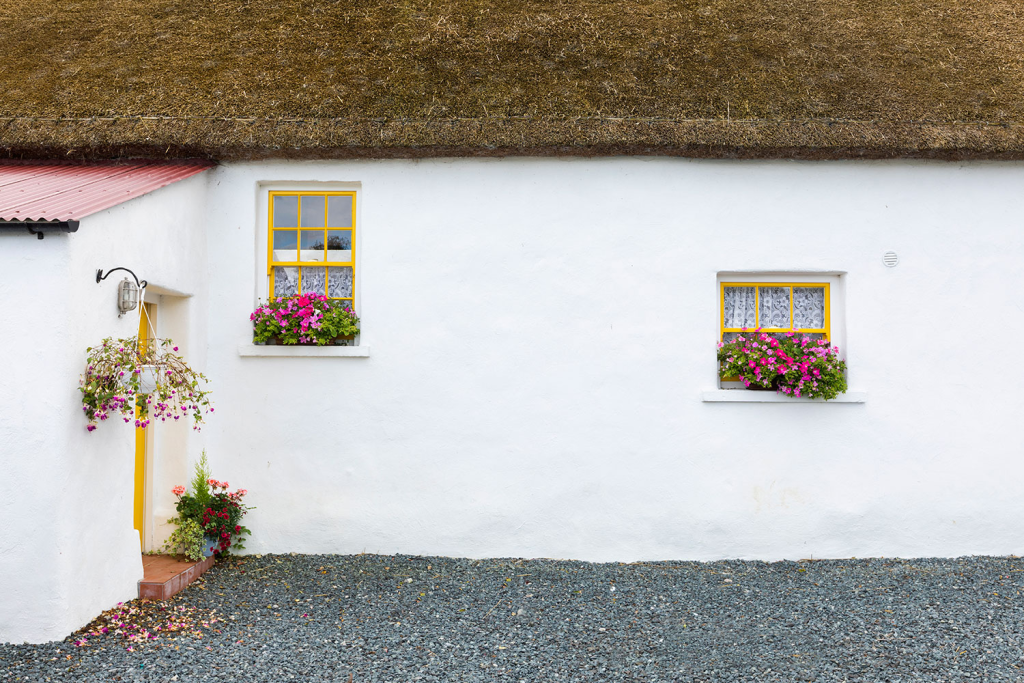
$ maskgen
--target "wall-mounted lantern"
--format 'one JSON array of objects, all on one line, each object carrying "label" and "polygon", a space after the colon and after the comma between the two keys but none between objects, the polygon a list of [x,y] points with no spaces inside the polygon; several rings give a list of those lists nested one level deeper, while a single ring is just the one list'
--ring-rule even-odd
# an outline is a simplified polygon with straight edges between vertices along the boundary
[{"label": "wall-mounted lantern", "polygon": [[109,269],[104,276],[102,268],[96,271],[96,282],[98,283],[105,279],[114,271],[122,270],[128,272],[134,280],[134,283],[126,277],[118,284],[118,302],[119,318],[123,316],[126,312],[133,310],[137,307],[140,295],[140,291],[146,287],[148,283],[144,280],[140,281],[132,271],[126,268],[120,267]]}]

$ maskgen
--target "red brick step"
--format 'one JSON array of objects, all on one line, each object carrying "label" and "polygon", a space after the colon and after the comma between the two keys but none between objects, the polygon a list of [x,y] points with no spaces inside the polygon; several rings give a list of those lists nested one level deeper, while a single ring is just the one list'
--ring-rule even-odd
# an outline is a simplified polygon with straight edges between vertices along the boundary
[{"label": "red brick step", "polygon": [[181,556],[157,555],[144,555],[142,557],[144,572],[144,577],[139,583],[139,598],[151,600],[165,600],[182,590],[198,578],[214,564],[215,557],[206,558],[200,562],[193,562]]}]

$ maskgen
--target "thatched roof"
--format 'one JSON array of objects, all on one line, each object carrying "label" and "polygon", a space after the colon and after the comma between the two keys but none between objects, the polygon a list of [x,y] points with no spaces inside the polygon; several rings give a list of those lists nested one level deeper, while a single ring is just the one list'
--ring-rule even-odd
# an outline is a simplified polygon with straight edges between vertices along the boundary
[{"label": "thatched roof", "polygon": [[1024,158],[1024,8],[1015,0],[355,0],[21,0],[0,5],[0,150],[2,156],[203,156],[217,158],[481,155],[512,154],[674,154],[701,156]]}]

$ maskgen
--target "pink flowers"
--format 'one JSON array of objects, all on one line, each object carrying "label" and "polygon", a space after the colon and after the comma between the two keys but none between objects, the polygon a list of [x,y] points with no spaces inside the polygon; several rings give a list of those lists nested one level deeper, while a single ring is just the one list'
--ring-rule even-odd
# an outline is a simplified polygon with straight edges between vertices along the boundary
[{"label": "pink flowers", "polygon": [[826,339],[815,339],[792,331],[781,334],[768,334],[755,329],[752,334],[738,336],[719,345],[718,354],[722,377],[739,378],[746,388],[775,389],[781,393],[797,397],[832,399],[846,390],[845,365],[835,347],[830,347]]},{"label": "pink flowers", "polygon": [[172,492],[175,496],[179,496],[179,497],[185,493],[186,489],[184,486],[180,485],[173,487]]},{"label": "pink flowers", "polygon": [[262,343],[274,339],[283,344],[312,344],[321,345],[332,343],[339,337],[352,337],[359,333],[359,321],[347,300],[331,299],[321,294],[304,294],[296,297],[276,299],[266,304],[258,306],[250,316],[253,326],[255,343]]}]

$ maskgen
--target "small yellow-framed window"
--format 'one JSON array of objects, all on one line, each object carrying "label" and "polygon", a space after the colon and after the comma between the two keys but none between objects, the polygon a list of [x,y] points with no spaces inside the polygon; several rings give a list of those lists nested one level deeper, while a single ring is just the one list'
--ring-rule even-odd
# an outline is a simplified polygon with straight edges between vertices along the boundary
[{"label": "small yellow-framed window", "polygon": [[830,284],[826,282],[810,283],[798,282],[721,282],[720,287],[720,339],[727,342],[743,331],[759,328],[767,333],[782,333],[792,331],[831,341],[830,300]]},{"label": "small yellow-framed window", "polygon": [[269,193],[268,260],[269,295],[271,299],[308,294],[320,294],[346,304],[354,311],[356,235],[356,192],[303,192],[281,191]]}]

